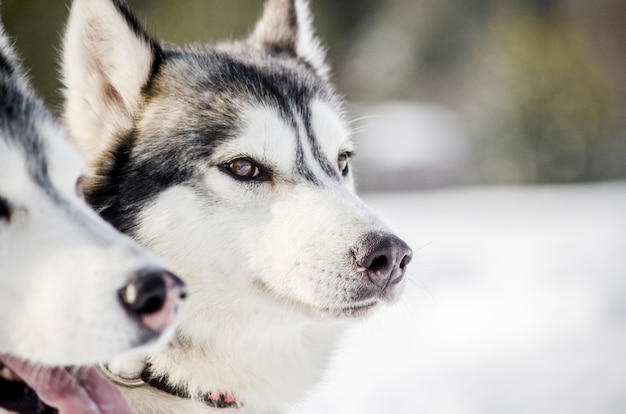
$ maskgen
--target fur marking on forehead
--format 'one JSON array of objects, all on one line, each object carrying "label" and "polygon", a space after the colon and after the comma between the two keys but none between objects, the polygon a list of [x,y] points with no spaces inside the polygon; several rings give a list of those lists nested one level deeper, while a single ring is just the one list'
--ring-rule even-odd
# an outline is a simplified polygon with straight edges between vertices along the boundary
[{"label": "fur marking on forehead", "polygon": [[[327,99],[331,94],[326,83],[307,67],[293,62],[280,59],[264,59],[247,56],[239,56],[207,48],[191,51],[184,49],[171,49],[163,51],[164,66],[169,68],[162,76],[170,81],[173,75],[186,85],[192,84],[202,98],[214,96],[225,102],[257,103],[274,107],[284,113],[292,111],[294,107],[308,104],[313,99]],[[169,84],[160,82],[158,76],[150,84],[151,88],[144,91],[148,98],[158,95],[161,88],[166,88]],[[201,70],[190,70],[193,68],[201,68]]]}]

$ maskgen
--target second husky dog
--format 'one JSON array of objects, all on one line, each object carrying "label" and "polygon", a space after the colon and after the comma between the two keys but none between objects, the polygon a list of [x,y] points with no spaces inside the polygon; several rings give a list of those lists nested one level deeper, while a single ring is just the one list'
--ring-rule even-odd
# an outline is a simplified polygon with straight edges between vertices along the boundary
[{"label": "second husky dog", "polygon": [[5,34],[0,26],[0,413],[5,409],[22,413],[48,413],[52,406],[61,413],[123,414],[132,412],[118,390],[97,374],[93,368],[70,368],[104,362],[117,354],[130,351],[139,346],[166,342],[170,337],[182,284],[153,258],[98,217],[81,198],[81,178],[88,172],[84,161],[66,141],[60,126],[31,91]]},{"label": "second husky dog", "polygon": [[162,352],[152,353],[144,360],[117,359],[110,364],[110,370],[121,378],[141,377],[146,384],[125,391],[140,413],[201,413],[223,408],[255,413],[276,412],[297,400],[318,380],[344,322],[369,315],[382,303],[394,301],[403,288],[405,269],[413,254],[408,246],[388,230],[355,194],[351,166],[353,146],[341,103],[330,84],[322,48],[313,35],[307,3],[299,0],[270,0],[252,35],[244,41],[214,46],[164,47],[148,35],[122,0],[74,0],[64,42],[63,68],[66,91],[65,121],[74,140],[98,175],[87,191],[87,198],[104,218],[151,249],[189,282],[190,290],[174,342]]}]

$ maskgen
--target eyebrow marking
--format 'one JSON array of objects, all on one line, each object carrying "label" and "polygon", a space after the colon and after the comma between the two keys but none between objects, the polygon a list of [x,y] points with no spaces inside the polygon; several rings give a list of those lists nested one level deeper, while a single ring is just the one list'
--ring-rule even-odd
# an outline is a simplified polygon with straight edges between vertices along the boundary
[{"label": "eyebrow marking", "polygon": [[320,186],[321,182],[307,163],[307,161],[304,152],[304,148],[297,123],[292,114],[291,117],[290,123],[293,130],[296,136],[296,169],[298,173],[308,181],[316,185],[316,186]]},{"label": "eyebrow marking", "polygon": [[306,107],[303,112],[304,126],[314,159],[318,162],[322,170],[328,177],[333,178],[340,182],[342,181],[341,178],[334,167],[330,163],[322,151],[313,129],[311,120],[312,116],[310,109]]}]

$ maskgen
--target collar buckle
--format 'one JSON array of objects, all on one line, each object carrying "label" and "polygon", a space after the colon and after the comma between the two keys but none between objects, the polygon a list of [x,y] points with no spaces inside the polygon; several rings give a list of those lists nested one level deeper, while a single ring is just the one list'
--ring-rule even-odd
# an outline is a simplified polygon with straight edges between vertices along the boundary
[{"label": "collar buckle", "polygon": [[100,363],[98,366],[99,371],[104,377],[117,385],[123,386],[129,388],[135,388],[140,387],[145,385],[146,383],[140,376],[136,378],[126,378],[114,373],[109,369],[108,365],[104,363]]}]

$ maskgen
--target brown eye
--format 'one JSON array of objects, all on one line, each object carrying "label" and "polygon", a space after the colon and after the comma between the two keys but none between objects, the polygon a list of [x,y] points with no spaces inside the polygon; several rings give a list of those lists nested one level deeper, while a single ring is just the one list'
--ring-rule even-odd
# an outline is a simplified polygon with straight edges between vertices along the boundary
[{"label": "brown eye", "polygon": [[254,161],[248,158],[237,158],[221,166],[221,168],[229,173],[234,178],[241,181],[249,181],[253,180],[264,181],[270,178],[263,168],[258,166]]},{"label": "brown eye", "polygon": [[349,170],[349,159],[350,155],[347,151],[338,155],[338,166],[339,170],[344,177],[348,174]]},{"label": "brown eye", "polygon": [[229,168],[232,173],[240,177],[245,178],[253,178],[259,175],[260,172],[257,166],[253,164],[250,160],[244,159],[238,159],[233,161],[229,164]]}]

